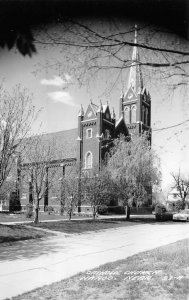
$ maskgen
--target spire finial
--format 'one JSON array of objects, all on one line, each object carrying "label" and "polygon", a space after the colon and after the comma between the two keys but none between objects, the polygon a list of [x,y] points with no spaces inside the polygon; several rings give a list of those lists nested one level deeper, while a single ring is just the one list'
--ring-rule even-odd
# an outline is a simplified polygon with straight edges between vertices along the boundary
[{"label": "spire finial", "polygon": [[79,117],[84,116],[84,112],[82,104],[81,103],[80,110],[78,116],[81,116]]},{"label": "spire finial", "polygon": [[120,97],[122,100],[124,98],[124,94],[123,89],[122,89]]},{"label": "spire finial", "polygon": [[134,43],[137,44],[137,25],[135,23],[135,36]]}]

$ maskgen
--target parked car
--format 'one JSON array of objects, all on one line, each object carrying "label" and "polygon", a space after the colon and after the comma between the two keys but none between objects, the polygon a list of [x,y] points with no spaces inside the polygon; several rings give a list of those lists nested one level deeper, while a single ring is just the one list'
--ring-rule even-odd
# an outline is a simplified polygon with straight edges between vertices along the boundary
[{"label": "parked car", "polygon": [[173,216],[175,212],[169,211],[167,211],[166,206],[162,204],[158,204],[155,206],[155,210],[153,214],[155,214],[155,217],[157,221],[166,221],[173,220]]},{"label": "parked car", "polygon": [[180,221],[178,220],[183,221],[189,221],[189,209],[184,209],[186,210],[182,210],[178,213],[175,213],[173,216],[173,220],[176,221]]}]

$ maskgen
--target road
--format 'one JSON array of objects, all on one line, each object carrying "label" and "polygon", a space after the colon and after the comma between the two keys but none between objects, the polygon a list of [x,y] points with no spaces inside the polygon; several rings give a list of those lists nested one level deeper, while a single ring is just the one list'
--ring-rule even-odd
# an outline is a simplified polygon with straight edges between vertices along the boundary
[{"label": "road", "polygon": [[103,264],[126,258],[140,252],[151,249],[177,241],[182,239],[189,238],[189,223],[175,223],[164,222],[160,223],[145,224],[106,230],[95,232],[89,232],[82,234],[77,234],[69,235],[60,233],[55,236],[44,239],[15,242],[10,245],[1,246],[0,259],[0,300],[18,295],[44,285],[53,283],[69,277],[83,271],[91,269]]}]

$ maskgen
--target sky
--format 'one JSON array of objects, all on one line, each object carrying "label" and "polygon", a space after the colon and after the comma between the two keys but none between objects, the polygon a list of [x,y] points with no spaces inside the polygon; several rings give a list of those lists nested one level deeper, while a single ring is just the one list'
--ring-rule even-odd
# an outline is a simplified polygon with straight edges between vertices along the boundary
[{"label": "sky", "polygon": [[[33,133],[39,132],[39,127],[41,132],[54,132],[71,129],[77,127],[77,116],[81,103],[85,111],[92,98],[93,102],[99,104],[100,98],[104,104],[108,101],[110,107],[114,107],[118,118],[119,100],[122,90],[125,91],[128,73],[128,69],[125,70],[117,80],[115,86],[111,84],[113,82],[114,70],[107,74],[102,73],[96,79],[91,81],[90,85],[84,82],[81,87],[78,84],[75,75],[67,66],[67,62],[65,54],[61,47],[56,46],[43,47],[37,44],[37,53],[31,57],[23,56],[15,49],[9,51],[5,48],[0,50],[0,79],[3,83],[5,88],[9,90],[17,84],[27,88],[32,95],[33,103],[37,110],[42,109],[38,119],[32,128]],[[189,174],[189,121],[189,107],[188,86],[186,85],[175,90],[160,81],[155,84],[148,77],[144,73],[144,83],[151,95],[152,107],[152,148],[160,155],[162,170],[162,188],[166,189],[170,187],[172,183],[170,172],[176,172],[180,169],[184,173]],[[56,60],[62,63],[61,67],[44,68],[44,66]],[[163,38],[157,37],[163,45],[169,37],[171,45],[171,36],[166,34]],[[125,56],[131,56],[132,49],[129,49]],[[49,30],[59,31],[59,27],[55,26]],[[138,54],[144,55],[143,49],[140,53]],[[38,38],[43,34],[40,31]],[[176,39],[178,43],[181,43],[179,39]],[[147,32],[150,33],[150,27]]]}]

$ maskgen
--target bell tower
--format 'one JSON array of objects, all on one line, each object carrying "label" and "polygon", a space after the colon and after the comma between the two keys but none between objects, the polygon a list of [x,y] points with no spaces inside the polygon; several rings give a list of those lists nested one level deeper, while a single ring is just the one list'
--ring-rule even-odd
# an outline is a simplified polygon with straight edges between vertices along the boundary
[{"label": "bell tower", "polygon": [[137,43],[137,25],[135,25],[135,31],[134,44],[131,61],[126,91],[125,93],[122,93],[120,100],[120,117],[123,116],[128,129],[131,134],[140,134],[145,131],[151,132],[151,99],[150,95],[146,90],[143,84],[143,80],[141,67],[141,63],[138,50]]}]

